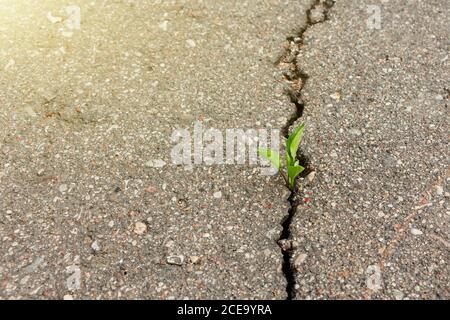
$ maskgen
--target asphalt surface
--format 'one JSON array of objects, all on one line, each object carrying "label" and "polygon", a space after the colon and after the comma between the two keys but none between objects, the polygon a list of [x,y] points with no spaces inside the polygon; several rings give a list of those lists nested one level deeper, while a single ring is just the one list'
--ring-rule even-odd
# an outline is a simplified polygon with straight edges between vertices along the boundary
[{"label": "asphalt surface", "polygon": [[[197,165],[192,169],[171,164],[170,155],[174,144],[170,139],[174,130],[185,128],[191,132],[197,119],[204,127],[222,130],[230,128],[281,128],[294,108],[284,93],[284,81],[280,70],[273,65],[283,53],[286,35],[293,33],[304,24],[309,1],[154,1],[78,1],[81,21],[78,29],[75,10],[58,1],[41,1],[34,6],[17,0],[1,2],[0,77],[1,124],[0,181],[0,298],[64,298],[68,299],[149,298],[238,298],[285,299],[286,281],[281,266],[283,258],[276,242],[281,232],[281,222],[289,207],[287,191],[279,178],[260,176],[258,167],[245,165]],[[159,169],[160,160],[168,164]]]},{"label": "asphalt surface", "polygon": [[[79,1],[75,4],[46,0],[31,6],[26,1],[6,0],[0,3],[0,299],[232,299],[287,299],[289,290],[298,299],[347,298],[449,298],[449,223],[448,194],[449,5],[443,1],[381,1],[381,29],[370,29],[367,23],[369,1],[338,1],[328,12],[311,0],[232,1]],[[308,125],[301,151],[315,175],[301,181],[303,188],[296,198],[300,204],[291,224],[291,270],[282,267],[284,257],[277,243],[282,233],[282,222],[290,210],[289,193],[279,176],[262,176],[256,165],[173,165],[170,160],[173,130],[186,129],[192,134],[196,120],[206,128],[281,129],[294,120],[296,107],[285,91],[293,88],[306,105],[302,119]],[[309,75],[307,80],[292,73],[294,67]]]},{"label": "asphalt surface", "polygon": [[[313,182],[305,181],[303,190],[296,199],[301,202],[291,227],[295,250],[291,261],[296,270],[296,299],[450,299],[449,248],[450,239],[449,218],[449,150],[448,145],[450,77],[449,56],[450,4],[445,1],[343,1],[336,3],[329,13],[329,20],[308,29],[304,36],[306,44],[297,59],[297,63],[310,78],[302,92],[306,105],[302,121],[307,121],[308,127],[303,146],[303,154],[308,157],[315,174]],[[367,5],[380,6],[381,18],[380,29],[369,29]]]}]

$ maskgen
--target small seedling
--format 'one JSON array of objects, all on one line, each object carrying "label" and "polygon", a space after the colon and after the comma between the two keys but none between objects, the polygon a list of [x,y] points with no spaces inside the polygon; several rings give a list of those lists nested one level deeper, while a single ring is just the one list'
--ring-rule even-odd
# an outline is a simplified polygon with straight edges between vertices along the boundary
[{"label": "small seedling", "polygon": [[293,190],[295,186],[295,182],[298,175],[306,169],[299,164],[299,160],[297,158],[297,154],[298,148],[305,130],[305,124],[301,124],[300,126],[296,128],[286,141],[286,153],[285,151],[286,157],[287,176],[283,169],[281,158],[279,153],[270,149],[258,148],[259,155],[267,159],[278,171],[283,177],[289,189]]}]

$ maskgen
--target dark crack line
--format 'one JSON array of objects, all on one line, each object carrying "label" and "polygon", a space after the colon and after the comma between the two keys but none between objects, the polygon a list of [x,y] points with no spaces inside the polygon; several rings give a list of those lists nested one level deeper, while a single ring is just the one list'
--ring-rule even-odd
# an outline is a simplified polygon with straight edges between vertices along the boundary
[{"label": "dark crack line", "polygon": [[[278,66],[287,66],[283,73],[285,79],[292,85],[285,91],[295,107],[295,111],[282,129],[283,136],[287,138],[289,134],[289,130],[303,115],[305,107],[305,103],[302,95],[302,91],[309,77],[300,67],[296,58],[303,46],[305,33],[312,25],[328,20],[328,12],[334,4],[334,0],[316,0],[312,6],[307,11],[307,23],[296,35],[287,38],[288,46],[285,53],[276,64]],[[290,204],[288,214],[281,223],[283,230],[278,241],[278,243],[281,248],[283,256],[283,265],[282,269],[287,282],[286,290],[287,292],[287,300],[295,300],[296,270],[292,260],[293,252],[291,228],[292,222],[297,212],[300,202],[295,195],[299,192],[297,186],[292,192],[288,200]],[[299,149],[299,156],[300,164],[306,168],[303,174],[304,177],[311,171],[307,157],[302,154]],[[313,11],[321,10],[323,13],[323,19],[313,17]]]}]

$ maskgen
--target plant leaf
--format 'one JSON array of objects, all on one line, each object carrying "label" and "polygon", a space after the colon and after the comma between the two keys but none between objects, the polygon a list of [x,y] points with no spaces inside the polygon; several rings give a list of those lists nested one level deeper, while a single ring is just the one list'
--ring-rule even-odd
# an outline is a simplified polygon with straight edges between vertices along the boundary
[{"label": "plant leaf", "polygon": [[292,166],[294,162],[294,161],[290,155],[289,147],[288,145],[288,141],[286,141],[286,163],[287,167]]},{"label": "plant leaf", "polygon": [[297,127],[293,133],[289,136],[286,142],[286,146],[287,156],[288,166],[293,166],[297,155],[298,148],[305,130],[305,123],[303,123],[298,127]]},{"label": "plant leaf", "polygon": [[293,190],[295,185],[295,180],[298,175],[305,170],[305,168],[299,165],[296,165],[287,167],[289,184],[291,190]]},{"label": "plant leaf", "polygon": [[273,166],[278,170],[282,169],[281,168],[280,154],[277,152],[269,149],[259,148],[258,149],[258,154],[263,157],[270,161]]}]

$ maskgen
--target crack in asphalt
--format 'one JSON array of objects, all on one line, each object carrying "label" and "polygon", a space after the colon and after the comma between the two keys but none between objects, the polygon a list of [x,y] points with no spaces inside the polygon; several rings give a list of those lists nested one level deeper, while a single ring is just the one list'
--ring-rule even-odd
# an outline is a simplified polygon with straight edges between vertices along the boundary
[{"label": "crack in asphalt", "polygon": [[[303,116],[303,112],[305,108],[305,103],[302,96],[302,91],[309,77],[299,66],[296,58],[304,44],[304,39],[305,33],[311,26],[328,20],[328,13],[335,2],[334,0],[316,0],[306,12],[307,18],[307,24],[294,36],[287,37],[287,47],[285,53],[274,65],[285,68],[283,73],[285,80],[292,84],[286,89],[286,93],[289,97],[291,102],[295,106],[295,110],[282,129],[282,133],[285,138],[288,138],[290,128],[299,119]],[[283,265],[282,269],[287,282],[286,290],[287,292],[287,300],[291,300],[295,299],[296,271],[294,263],[292,262],[293,252],[293,248],[291,236],[291,227],[292,221],[297,212],[300,202],[296,196],[300,191],[296,185],[288,199],[290,206],[288,214],[281,223],[283,230],[278,241],[280,247],[283,255]],[[305,178],[311,171],[308,158],[299,151],[298,158],[301,164],[305,169],[301,176]],[[319,16],[322,12],[322,17]]]}]

